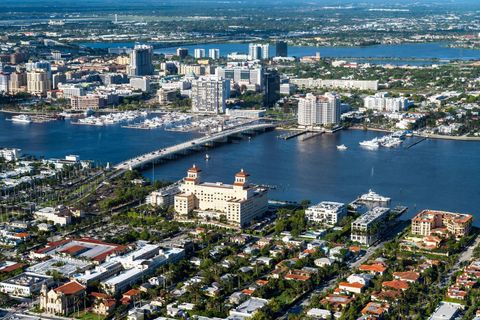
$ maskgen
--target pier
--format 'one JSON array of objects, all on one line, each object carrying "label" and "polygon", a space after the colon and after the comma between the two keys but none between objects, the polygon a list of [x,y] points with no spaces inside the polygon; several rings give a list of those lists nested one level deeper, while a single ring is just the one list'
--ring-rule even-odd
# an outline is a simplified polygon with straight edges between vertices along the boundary
[{"label": "pier", "polygon": [[408,149],[428,139],[425,137],[422,138],[412,143],[407,146],[405,146],[405,149]]},{"label": "pier", "polygon": [[154,163],[174,158],[178,156],[202,150],[208,147],[213,147],[217,143],[225,143],[230,138],[272,130],[275,126],[274,124],[266,123],[260,124],[253,124],[239,127],[187,141],[179,144],[143,154],[123,162],[116,165],[115,169],[122,171],[134,169],[140,169]]},{"label": "pier", "polygon": [[288,140],[295,137],[305,134],[309,131],[305,130],[303,131],[298,131],[288,132],[284,134],[277,136],[277,138],[281,139]]}]

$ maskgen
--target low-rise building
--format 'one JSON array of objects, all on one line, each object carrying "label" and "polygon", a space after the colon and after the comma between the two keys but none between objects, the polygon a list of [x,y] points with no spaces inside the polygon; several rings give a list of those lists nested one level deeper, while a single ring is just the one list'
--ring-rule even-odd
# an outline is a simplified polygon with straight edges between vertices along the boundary
[{"label": "low-rise building", "polygon": [[38,220],[45,221],[50,221],[56,224],[63,226],[70,224],[72,222],[72,218],[77,217],[82,217],[83,213],[81,210],[69,208],[64,206],[58,206],[56,207],[46,207],[38,210],[34,212],[34,217]]},{"label": "low-rise building", "polygon": [[461,238],[470,232],[473,220],[473,216],[469,214],[453,213],[452,212],[428,210],[423,210],[412,219],[411,232],[412,234],[426,237],[436,233],[443,234],[448,233],[457,238]]},{"label": "low-rise building", "polygon": [[376,242],[379,238],[379,237],[385,226],[385,221],[388,216],[390,212],[390,208],[380,207],[376,207],[362,215],[353,222],[351,226],[351,240],[367,246],[369,246]]},{"label": "low-rise building", "polygon": [[75,281],[71,281],[56,288],[48,290],[46,285],[43,284],[40,295],[40,308],[46,313],[54,315],[68,315],[73,312],[83,308],[83,300],[85,297],[86,287]]},{"label": "low-rise building", "polygon": [[49,285],[53,282],[53,278],[49,276],[43,275],[27,272],[21,274],[0,282],[0,292],[8,294],[14,296],[29,297],[38,292],[39,292],[43,284]]},{"label": "low-rise building", "polygon": [[251,297],[251,298],[244,302],[234,309],[230,310],[229,315],[232,317],[239,317],[240,319],[245,318],[249,318],[255,315],[258,311],[263,309],[267,304],[269,300],[259,298]]},{"label": "low-rise building", "polygon": [[331,226],[335,225],[339,222],[347,215],[347,209],[344,203],[323,201],[316,205],[308,207],[305,211],[305,216],[307,220],[312,221],[318,223],[323,223]]}]

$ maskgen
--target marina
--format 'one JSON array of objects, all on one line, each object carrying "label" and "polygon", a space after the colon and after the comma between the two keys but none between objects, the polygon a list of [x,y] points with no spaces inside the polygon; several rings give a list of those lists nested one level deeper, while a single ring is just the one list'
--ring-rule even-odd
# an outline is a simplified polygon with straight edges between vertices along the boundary
[{"label": "marina", "polygon": [[149,114],[144,111],[127,111],[120,113],[111,113],[106,115],[102,115],[98,117],[93,116],[89,116],[85,118],[79,119],[71,124],[79,125],[102,126],[117,124],[126,122],[130,122],[140,117],[145,117]]}]

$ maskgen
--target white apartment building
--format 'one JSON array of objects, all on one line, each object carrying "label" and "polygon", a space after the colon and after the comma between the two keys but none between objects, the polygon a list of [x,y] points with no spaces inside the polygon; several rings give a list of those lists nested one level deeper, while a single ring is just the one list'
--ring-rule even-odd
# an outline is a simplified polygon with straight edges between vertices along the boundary
[{"label": "white apartment building", "polygon": [[0,151],[0,158],[2,158],[6,160],[7,161],[15,161],[20,157],[21,153],[20,154],[21,149],[11,148],[1,148]]},{"label": "white apartment building", "polygon": [[218,49],[209,49],[209,58],[213,59],[214,60],[218,60],[220,57],[220,50]]},{"label": "white apartment building", "polygon": [[260,44],[250,43],[249,46],[249,59],[252,60],[258,60],[267,59],[270,57],[269,48],[269,44]]},{"label": "white apartment building", "polygon": [[267,190],[263,188],[257,188],[249,184],[248,179],[250,175],[242,170],[235,175],[235,180],[233,184],[201,182],[200,176],[201,170],[194,166],[187,171],[187,176],[180,187],[182,193],[175,196],[175,203],[174,205],[177,215],[185,216],[194,210],[200,216],[206,218],[214,218],[220,220],[222,217],[226,218],[227,222],[240,227],[246,226],[254,219],[261,216],[267,211],[268,207]]},{"label": "white apartment building", "polygon": [[368,96],[364,98],[364,104],[365,108],[373,110],[381,111],[394,112],[400,112],[408,109],[411,103],[408,99],[401,97],[396,98],[388,96],[388,93],[382,92],[383,93],[378,93],[373,96]]},{"label": "white apartment building", "polygon": [[390,209],[385,207],[376,207],[362,215],[353,222],[351,226],[351,240],[359,243],[363,245],[369,246],[376,242],[378,239],[385,226],[384,224],[385,220],[390,212]]},{"label": "white apartment building", "polygon": [[310,126],[323,125],[336,124],[340,122],[341,106],[339,95],[328,93],[322,96],[316,96],[310,93],[308,93],[305,98],[300,98],[298,106],[298,124],[301,126]]},{"label": "white apartment building", "polygon": [[218,114],[225,112],[226,101],[229,97],[230,93],[230,80],[220,78],[220,77],[211,76],[209,77],[201,77],[192,81],[192,88],[191,92],[192,104],[192,111],[194,112]]},{"label": "white apartment building", "polygon": [[25,297],[29,297],[33,294],[39,292],[43,284],[49,284],[53,283],[53,278],[49,276],[28,272],[25,272],[21,274],[0,282],[0,292],[10,295],[14,296]]},{"label": "white apartment building", "polygon": [[198,48],[194,50],[194,58],[197,59],[205,58],[205,49],[200,49]]},{"label": "white apartment building", "polygon": [[347,212],[347,207],[342,203],[324,201],[317,204],[306,209],[305,214],[307,220],[312,221],[317,223],[321,223],[333,226],[339,222],[346,216]]},{"label": "white apartment building", "polygon": [[42,221],[49,221],[59,225],[63,226],[67,225],[71,223],[73,217],[83,217],[83,212],[79,210],[73,210],[69,208],[62,206],[57,207],[46,207],[38,210],[34,212],[35,219]]},{"label": "white apartment building", "polygon": [[80,85],[76,84],[59,84],[57,88],[63,92],[63,96],[65,99],[69,99],[73,97],[84,96],[85,92],[84,88]]}]

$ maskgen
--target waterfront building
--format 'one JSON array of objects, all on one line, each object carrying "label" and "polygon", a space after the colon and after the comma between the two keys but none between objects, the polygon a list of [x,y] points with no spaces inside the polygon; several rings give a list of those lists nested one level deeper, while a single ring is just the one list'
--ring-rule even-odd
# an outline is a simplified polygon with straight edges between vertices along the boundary
[{"label": "waterfront building", "polygon": [[469,234],[473,220],[473,216],[469,214],[453,213],[452,212],[428,210],[423,210],[412,219],[411,230],[412,234],[426,237],[435,234],[445,234],[446,232],[457,238],[461,238]]},{"label": "waterfront building", "polygon": [[27,75],[27,91],[34,95],[46,96],[47,91],[51,89],[51,85],[49,76],[49,72],[39,69],[35,69],[28,72]]},{"label": "waterfront building", "polygon": [[265,116],[265,114],[266,110],[264,109],[256,110],[258,109],[231,109],[227,108],[225,114],[230,117],[235,118],[257,119]]},{"label": "waterfront building", "polygon": [[242,87],[243,85],[248,90],[254,91],[258,91],[263,88],[264,78],[264,72],[262,67],[250,68],[246,66],[235,66],[231,67],[217,67],[215,71],[215,75],[224,79],[227,79],[231,81],[231,84],[237,84]]},{"label": "waterfront building", "polygon": [[250,43],[249,46],[249,59],[252,60],[261,60],[268,59],[270,55],[269,52],[269,44],[260,44]]},{"label": "waterfront building", "polygon": [[62,315],[66,316],[82,307],[86,292],[86,287],[76,281],[72,281],[48,291],[46,284],[42,286],[39,300],[41,309],[48,314],[55,315]]},{"label": "waterfront building", "polygon": [[205,58],[205,49],[196,48],[195,50],[194,48],[194,58],[196,59],[200,59]]},{"label": "waterfront building", "polygon": [[1,148],[0,151],[0,158],[2,158],[7,161],[16,161],[21,155],[20,149],[14,148]]},{"label": "waterfront building", "polygon": [[286,41],[277,41],[276,44],[276,57],[287,57],[288,55],[288,45]]},{"label": "waterfront building", "polygon": [[184,48],[178,48],[176,51],[176,55],[182,59],[187,57],[188,55],[188,49]]},{"label": "waterfront building", "polygon": [[346,216],[347,212],[347,207],[342,203],[324,201],[317,204],[318,205],[311,206],[305,210],[305,216],[308,221],[313,221],[313,222],[326,224],[331,226],[335,225],[339,222]]},{"label": "waterfront building", "polygon": [[364,104],[365,108],[372,110],[391,112],[399,112],[407,110],[411,103],[408,99],[401,97],[389,97],[388,93],[382,92],[383,93],[378,93],[373,96],[368,96],[364,98]]},{"label": "waterfront building", "polygon": [[104,98],[98,95],[94,95],[90,94],[89,95],[83,96],[75,96],[70,99],[71,103],[71,106],[72,110],[81,111],[85,111],[89,109],[96,110],[97,110],[106,106],[106,102]]},{"label": "waterfront building", "polygon": [[385,221],[388,216],[390,212],[390,209],[385,207],[376,207],[362,215],[353,222],[351,226],[351,240],[359,243],[363,245],[369,246],[377,241],[385,226]]},{"label": "waterfront building", "polygon": [[274,106],[276,102],[280,99],[280,75],[275,71],[269,71],[264,74],[264,107],[270,107]]},{"label": "waterfront building", "polygon": [[201,170],[194,165],[193,167],[188,170],[187,175],[180,187],[181,193],[175,196],[174,205],[177,215],[181,216],[185,216],[194,211],[200,216],[207,218],[213,218],[220,220],[223,218],[229,223],[233,224],[239,227],[243,227],[247,225],[254,219],[264,215],[268,207],[267,190],[263,188],[259,188],[250,184],[248,180],[249,174],[242,170],[235,175],[235,179],[233,184],[202,182],[200,176]]},{"label": "waterfront building", "polygon": [[83,96],[85,95],[85,91],[83,87],[81,85],[77,84],[59,84],[58,86],[58,90],[61,90],[63,93],[63,98],[68,99],[72,98],[73,97]]},{"label": "waterfront building", "polygon": [[18,71],[10,74],[9,85],[9,93],[12,94],[16,94],[20,92],[25,92],[27,89],[27,74],[24,72],[18,72]]},{"label": "waterfront building", "polygon": [[339,96],[333,93],[327,93],[322,96],[316,96],[310,93],[308,93],[305,98],[300,98],[298,106],[298,124],[302,126],[334,125],[340,122],[341,105]]},{"label": "waterfront building", "polygon": [[218,60],[220,57],[220,50],[218,49],[209,49],[209,58],[214,60]]},{"label": "waterfront building", "polygon": [[214,76],[207,77],[201,77],[192,81],[191,100],[192,98],[192,111],[194,112],[218,114],[225,112],[226,101],[229,97],[230,93],[230,80]]},{"label": "waterfront building", "polygon": [[127,72],[129,76],[139,76],[152,75],[154,72],[154,68],[152,63],[153,55],[153,50],[152,46],[146,45],[136,45],[130,54],[130,63],[127,68]]}]

